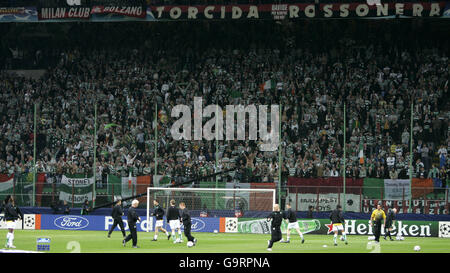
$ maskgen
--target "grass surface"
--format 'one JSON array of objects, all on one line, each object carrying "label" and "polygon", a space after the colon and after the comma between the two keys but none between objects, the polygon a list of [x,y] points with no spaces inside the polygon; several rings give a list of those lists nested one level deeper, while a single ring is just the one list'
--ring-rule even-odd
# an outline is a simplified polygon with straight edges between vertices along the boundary
[{"label": "grass surface", "polygon": [[[51,237],[50,252],[63,253],[75,252],[88,253],[135,253],[139,252],[150,253],[267,253],[267,241],[271,235],[251,234],[234,234],[192,233],[198,240],[197,246],[190,248],[186,247],[186,238],[182,244],[175,244],[164,235],[159,237],[157,242],[151,241],[154,233],[138,232],[138,249],[131,248],[131,240],[124,248],[121,242],[122,238],[121,233],[117,231],[113,232],[111,238],[107,238],[107,232],[99,231],[74,231],[52,230],[16,230],[14,244],[19,250],[36,251],[36,239],[40,237]],[[290,243],[275,243],[272,253],[368,253],[372,252],[391,253],[411,253],[417,244],[421,247],[420,252],[433,253],[450,253],[450,238],[433,238],[405,237],[405,241],[392,241],[381,239],[379,248],[368,241],[368,236],[348,236],[348,246],[338,240],[338,246],[333,246],[333,235],[311,235],[305,234],[305,243],[301,244],[299,236],[293,236]],[[4,248],[7,230],[0,230],[0,237],[3,241],[0,248]]]}]

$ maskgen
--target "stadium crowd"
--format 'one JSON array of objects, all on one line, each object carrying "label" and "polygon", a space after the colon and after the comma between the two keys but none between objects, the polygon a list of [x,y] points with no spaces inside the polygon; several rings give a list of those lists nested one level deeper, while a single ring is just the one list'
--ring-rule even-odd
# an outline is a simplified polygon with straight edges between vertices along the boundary
[{"label": "stadium crowd", "polygon": [[[39,79],[26,78],[5,71],[14,64],[11,41],[3,44],[0,78],[0,173],[28,172],[33,171],[34,105],[37,113],[37,171],[55,174],[92,172],[94,153],[95,105],[97,105],[97,175],[100,187],[105,183],[107,174],[124,175],[155,175],[155,138],[157,134],[157,173],[181,181],[236,167],[240,168],[221,176],[226,181],[270,182],[278,180],[279,152],[260,152],[257,141],[219,141],[216,148],[216,141],[174,141],[169,130],[176,119],[171,117],[171,108],[179,103],[192,106],[195,96],[203,97],[204,105],[217,104],[221,105],[282,104],[282,177],[341,177],[345,171],[347,177],[409,178],[411,103],[413,103],[413,177],[440,178],[444,186],[450,174],[448,154],[450,148],[448,84],[449,74],[448,43],[440,46],[432,40],[415,38],[418,30],[408,31],[409,25],[392,27],[397,31],[387,32],[381,25],[350,26],[354,31],[336,31],[342,23],[285,26],[276,24],[257,26],[207,24],[199,26],[179,25],[152,26],[133,24],[98,24],[87,29],[79,25],[69,27],[63,38],[46,48],[38,48],[23,41],[16,42],[35,67],[44,66],[48,71]],[[347,169],[343,169],[344,133],[346,134]],[[346,128],[344,132],[344,102],[346,107]],[[362,148],[365,160],[360,161],[359,153]],[[372,35],[361,35],[369,27]],[[154,121],[157,114],[157,129]]]}]

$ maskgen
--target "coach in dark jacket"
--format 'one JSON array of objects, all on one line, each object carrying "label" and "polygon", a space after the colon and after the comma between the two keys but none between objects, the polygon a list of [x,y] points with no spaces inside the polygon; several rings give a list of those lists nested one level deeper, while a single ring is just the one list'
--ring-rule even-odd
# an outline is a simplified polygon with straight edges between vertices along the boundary
[{"label": "coach in dark jacket", "polygon": [[110,236],[113,231],[116,227],[118,224],[120,228],[124,238],[126,237],[125,229],[123,224],[122,217],[124,214],[121,205],[121,200],[118,200],[112,211],[112,213],[111,215],[114,221],[113,224],[110,229],[107,237],[110,238]]},{"label": "coach in dark jacket", "polygon": [[133,246],[131,247],[136,248],[138,248],[137,243],[137,237],[136,222],[141,220],[136,211],[136,209],[139,205],[139,201],[135,199],[135,200],[132,201],[132,205],[131,206],[128,210],[127,217],[128,225],[130,230],[130,234],[123,240],[123,246],[125,246],[127,241],[132,240]]}]

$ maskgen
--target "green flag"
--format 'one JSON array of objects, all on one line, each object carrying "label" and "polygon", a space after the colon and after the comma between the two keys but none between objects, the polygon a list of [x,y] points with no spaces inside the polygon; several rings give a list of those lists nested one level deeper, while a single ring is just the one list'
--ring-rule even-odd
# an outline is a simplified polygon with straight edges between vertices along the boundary
[{"label": "green flag", "polygon": [[93,196],[93,190],[94,180],[93,176],[91,177],[86,177],[82,174],[73,174],[75,175],[69,174],[71,175],[63,175],[61,180],[61,184],[59,188],[60,194],[58,199],[66,201],[69,203],[74,203],[74,205],[82,205],[85,200],[91,201],[96,196]]},{"label": "green flag", "polygon": [[111,128],[112,127],[119,126],[120,128],[120,125],[113,123],[109,123],[111,124],[106,124],[104,127],[105,130]]}]

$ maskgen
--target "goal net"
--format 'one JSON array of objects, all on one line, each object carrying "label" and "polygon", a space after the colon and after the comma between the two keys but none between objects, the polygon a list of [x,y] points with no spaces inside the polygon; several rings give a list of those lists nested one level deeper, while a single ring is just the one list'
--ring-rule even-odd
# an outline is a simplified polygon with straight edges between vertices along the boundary
[{"label": "goal net", "polygon": [[271,212],[275,203],[275,199],[276,189],[270,189],[233,188],[175,188],[147,187],[147,220],[153,210],[153,200],[158,200],[159,204],[166,212],[169,206],[170,200],[175,200],[177,208],[180,202],[184,202],[192,217],[235,217],[237,212],[243,215],[249,212]]}]

